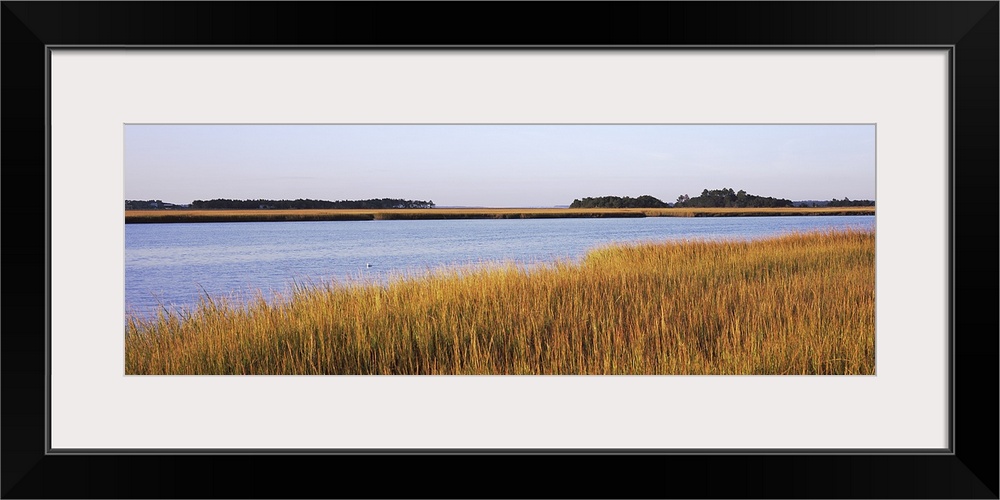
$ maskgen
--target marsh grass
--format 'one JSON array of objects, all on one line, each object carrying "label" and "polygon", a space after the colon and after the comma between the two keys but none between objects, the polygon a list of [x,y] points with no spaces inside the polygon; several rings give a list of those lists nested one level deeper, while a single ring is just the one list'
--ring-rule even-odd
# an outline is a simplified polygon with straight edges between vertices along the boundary
[{"label": "marsh grass", "polygon": [[386,284],[354,283],[295,287],[291,293],[266,302],[261,296],[247,306],[206,298],[196,309],[182,314],[163,312],[153,319],[128,318],[125,338],[126,374],[650,374],[873,374],[875,369],[875,232],[851,230],[832,232],[791,234],[771,239],[747,241],[695,241],[603,246],[590,252],[578,262],[562,262],[529,268],[509,264],[431,271],[420,276],[398,277]]},{"label": "marsh grass", "polygon": [[522,219],[545,218],[623,218],[646,217],[729,217],[816,215],[874,215],[874,207],[822,207],[816,208],[703,208],[623,209],[579,209],[557,208],[521,209],[507,208],[454,208],[378,210],[344,209],[250,210],[129,210],[125,212],[125,223],[220,222],[319,221],[414,220],[449,219]]}]

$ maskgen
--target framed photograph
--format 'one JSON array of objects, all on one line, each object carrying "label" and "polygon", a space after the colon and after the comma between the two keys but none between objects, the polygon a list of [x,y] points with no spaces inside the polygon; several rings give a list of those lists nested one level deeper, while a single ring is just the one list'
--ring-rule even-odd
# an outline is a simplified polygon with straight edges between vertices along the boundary
[{"label": "framed photograph", "polygon": [[[7,201],[8,214],[43,222],[44,234],[7,239],[7,258],[37,258],[45,274],[37,291],[9,298],[9,313],[38,312],[38,327],[9,324],[4,338],[4,497],[300,497],[320,482],[289,483],[289,475],[306,464],[335,468],[349,478],[379,466],[397,478],[378,485],[341,481],[329,496],[886,497],[998,498],[997,444],[996,423],[996,356],[995,315],[969,304],[997,293],[973,278],[993,268],[972,255],[993,255],[997,212],[969,188],[997,185],[998,2],[581,4],[570,10],[601,25],[615,17],[638,27],[604,39],[581,27],[528,26],[523,39],[490,29],[465,33],[434,14],[477,15],[489,5],[286,3],[144,3],[4,2],[4,164],[29,200]],[[553,481],[540,492],[496,477],[559,464],[576,467],[587,482]],[[481,485],[477,495],[425,475],[446,468]],[[512,3],[500,18],[523,20],[531,8]],[[703,32],[687,29],[694,18],[713,18]],[[429,271],[464,260],[476,266]],[[620,474],[643,476],[623,485]]]}]

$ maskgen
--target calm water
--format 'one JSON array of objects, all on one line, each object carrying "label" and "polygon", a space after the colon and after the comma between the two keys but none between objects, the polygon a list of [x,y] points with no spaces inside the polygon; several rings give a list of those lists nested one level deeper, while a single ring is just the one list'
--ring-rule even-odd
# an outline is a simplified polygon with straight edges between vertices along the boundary
[{"label": "calm water", "polygon": [[657,241],[693,238],[761,238],[788,232],[835,228],[874,228],[874,216],[798,216],[790,217],[767,217],[588,219],[362,221],[163,224],[130,224],[125,226],[125,285],[126,311],[147,316],[161,307],[180,309],[197,305],[200,296],[226,297],[239,302],[256,296],[259,290],[267,297],[287,290],[291,284],[369,279],[384,281],[392,274],[420,272],[448,265],[472,265],[485,262],[510,261],[528,265],[581,257],[590,248],[609,242]]}]

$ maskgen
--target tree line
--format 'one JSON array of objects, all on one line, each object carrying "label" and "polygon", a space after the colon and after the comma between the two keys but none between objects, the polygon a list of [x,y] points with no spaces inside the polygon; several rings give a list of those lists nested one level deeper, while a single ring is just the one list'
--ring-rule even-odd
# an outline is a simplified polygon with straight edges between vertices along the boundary
[{"label": "tree line", "polygon": [[[793,202],[787,199],[762,196],[750,194],[743,190],[736,191],[731,188],[723,188],[711,190],[705,188],[699,196],[691,197],[686,194],[680,195],[675,202],[671,204],[649,195],[645,195],[634,198],[626,196],[615,196],[587,197],[580,199],[574,199],[569,208],[664,208],[668,207],[687,208],[770,208],[793,207]],[[871,200],[858,200],[852,201],[845,197],[843,200],[834,199],[828,202],[821,202],[822,206],[840,207],[857,206],[874,206],[875,202]]]},{"label": "tree line", "polygon": [[792,200],[747,194],[744,190],[735,191],[729,188],[712,190],[704,189],[700,196],[692,198],[685,194],[678,197],[675,207],[696,208],[772,208],[789,207],[793,205]]},{"label": "tree line", "polygon": [[290,200],[269,200],[265,199],[245,200],[222,199],[202,200],[194,200],[190,207],[196,209],[395,209],[434,208],[435,204],[431,201],[411,200],[388,198],[379,199],[327,201],[323,200],[302,199]]},{"label": "tree line", "polygon": [[162,208],[163,204],[162,200],[125,200],[125,209],[127,210],[134,209],[138,210],[153,209]]},{"label": "tree line", "polygon": [[613,196],[593,197],[586,197],[582,199],[575,199],[570,206],[570,208],[665,208],[670,205],[650,195],[642,195],[637,198]]},{"label": "tree line", "polygon": [[125,210],[152,210],[159,209],[178,208],[182,206],[170,203],[166,203],[161,200],[125,200]]},{"label": "tree line", "polygon": [[828,202],[825,206],[834,207],[843,207],[866,206],[875,206],[875,202],[872,200],[851,200],[846,197],[842,200],[834,199]]}]

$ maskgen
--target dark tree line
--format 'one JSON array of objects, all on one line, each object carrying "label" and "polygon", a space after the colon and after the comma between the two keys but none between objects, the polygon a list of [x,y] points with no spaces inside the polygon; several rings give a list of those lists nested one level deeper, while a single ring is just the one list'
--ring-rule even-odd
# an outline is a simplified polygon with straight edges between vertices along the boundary
[{"label": "dark tree line", "polygon": [[434,208],[435,204],[431,201],[410,200],[385,198],[379,199],[327,201],[323,200],[302,199],[292,200],[268,200],[264,199],[250,200],[215,199],[206,201],[194,200],[190,207],[197,209],[397,209]]},{"label": "dark tree line", "polygon": [[770,197],[766,197],[748,194],[743,190],[737,192],[730,188],[712,190],[704,189],[700,196],[692,197],[685,195],[680,195],[673,207],[698,208],[724,207],[739,208],[762,208],[791,207],[794,203],[790,200]]},{"label": "dark tree line", "polygon": [[846,197],[842,200],[834,199],[827,203],[826,206],[833,207],[843,207],[866,206],[875,206],[875,202],[872,200],[855,200],[853,201]]},{"label": "dark tree line", "polygon": [[[588,197],[573,200],[569,208],[664,208],[668,207],[689,208],[769,208],[792,207],[795,203],[787,199],[761,196],[749,194],[743,190],[735,191],[729,188],[711,190],[707,189],[703,190],[700,196],[692,197],[686,194],[679,196],[674,204],[669,204],[649,195],[644,195],[637,198],[616,196]],[[834,199],[828,202],[824,201],[798,204],[805,206],[852,207],[859,206],[875,206],[875,202],[871,200],[851,200],[846,197],[842,200]]]},{"label": "dark tree line", "polygon": [[159,209],[164,208],[165,204],[160,200],[125,200],[125,210],[142,210]]},{"label": "dark tree line", "polygon": [[570,206],[570,208],[664,208],[670,205],[650,195],[642,195],[637,198],[613,196],[596,197],[586,197],[582,199],[575,199]]}]

